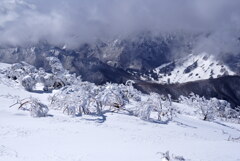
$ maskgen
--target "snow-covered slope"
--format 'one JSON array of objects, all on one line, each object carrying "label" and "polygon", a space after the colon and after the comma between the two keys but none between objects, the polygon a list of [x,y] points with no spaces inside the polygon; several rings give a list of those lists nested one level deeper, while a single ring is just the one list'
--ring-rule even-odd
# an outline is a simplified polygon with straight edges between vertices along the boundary
[{"label": "snow-covered slope", "polygon": [[[41,118],[32,118],[27,111],[21,111],[14,107],[8,108],[15,102],[17,97],[23,98],[31,96],[36,97],[46,104],[48,104],[48,97],[52,93],[29,93],[19,86],[15,86],[10,82],[6,83],[2,77],[0,85],[0,161],[62,161],[129,161],[159,161],[163,160],[161,154],[167,151],[176,156],[183,156],[186,160],[201,161],[211,161],[215,160],[234,161],[240,159],[240,142],[228,140],[229,137],[236,138],[240,136],[240,125],[223,122],[212,122],[202,121],[192,116],[193,112],[193,108],[182,104],[174,103],[174,105],[185,113],[184,115],[177,115],[174,119],[167,124],[161,124],[143,121],[136,117],[114,113],[107,113],[105,122],[99,123],[97,116],[70,117],[61,113],[61,111],[49,110],[49,117]],[[5,67],[2,63],[0,66]]]},{"label": "snow-covered slope", "polygon": [[229,67],[218,61],[212,56],[210,56],[206,53],[201,53],[203,54],[193,55],[189,55],[189,56],[175,61],[167,64],[162,65],[154,70],[154,73],[156,73],[158,78],[157,82],[160,83],[182,83],[186,82],[212,78],[217,78],[221,76],[228,75],[234,75],[235,73],[229,69]]}]

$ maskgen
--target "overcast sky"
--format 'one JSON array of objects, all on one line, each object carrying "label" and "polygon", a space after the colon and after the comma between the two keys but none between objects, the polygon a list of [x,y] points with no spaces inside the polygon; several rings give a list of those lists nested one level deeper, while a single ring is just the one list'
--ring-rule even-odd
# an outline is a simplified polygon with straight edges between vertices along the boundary
[{"label": "overcast sky", "polygon": [[206,47],[215,52],[220,52],[216,50],[237,50],[239,45],[237,39],[240,35],[240,0],[0,0],[0,43],[4,44],[19,45],[38,42],[40,40],[46,40],[51,43],[58,44],[67,44],[71,47],[75,47],[84,42],[93,41],[97,39],[112,39],[126,36],[144,31],[150,31],[154,33],[170,33],[181,32],[197,34],[202,33],[206,34],[211,32],[211,36],[198,38],[200,43],[196,46],[196,51]]}]

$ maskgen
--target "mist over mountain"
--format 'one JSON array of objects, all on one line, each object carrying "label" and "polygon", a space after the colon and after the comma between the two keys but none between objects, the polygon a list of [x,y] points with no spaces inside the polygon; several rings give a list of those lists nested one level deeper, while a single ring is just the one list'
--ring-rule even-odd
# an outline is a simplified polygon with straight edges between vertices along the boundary
[{"label": "mist over mountain", "polygon": [[56,45],[67,45],[68,48],[78,48],[81,44],[86,43],[95,42],[99,40],[104,41],[114,40],[119,38],[124,39],[143,32],[148,31],[155,35],[176,35],[181,34],[194,35],[195,39],[194,48],[194,52],[205,52],[217,54],[224,54],[228,53],[239,54],[239,42],[240,32],[238,28],[240,21],[240,10],[239,12],[240,2],[237,0],[214,0],[210,1],[204,0],[196,0],[192,1],[188,0],[181,1],[175,0],[153,0],[149,1],[139,0],[125,0],[119,1],[111,0],[93,1],[83,0],[80,1],[76,0],[54,0],[50,1],[44,0],[4,0],[0,2],[0,32],[1,36],[0,41],[1,46],[25,46],[38,43],[40,41],[46,41],[51,44]]}]

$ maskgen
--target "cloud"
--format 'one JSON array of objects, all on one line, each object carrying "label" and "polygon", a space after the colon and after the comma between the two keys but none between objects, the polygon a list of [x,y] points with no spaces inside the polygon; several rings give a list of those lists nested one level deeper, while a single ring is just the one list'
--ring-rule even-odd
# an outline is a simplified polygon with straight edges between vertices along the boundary
[{"label": "cloud", "polygon": [[68,44],[69,47],[76,47],[81,43],[94,41],[100,39],[113,39],[119,37],[123,37],[138,33],[142,31],[150,31],[154,33],[178,33],[178,32],[191,34],[202,35],[198,40],[196,47],[196,51],[207,50],[218,53],[221,51],[228,52],[235,52],[239,45],[237,39],[240,35],[239,27],[240,23],[240,1],[238,0],[154,0],[49,0],[2,0],[0,3],[0,44],[21,45],[36,43],[41,40],[46,40],[51,43],[56,44]]}]

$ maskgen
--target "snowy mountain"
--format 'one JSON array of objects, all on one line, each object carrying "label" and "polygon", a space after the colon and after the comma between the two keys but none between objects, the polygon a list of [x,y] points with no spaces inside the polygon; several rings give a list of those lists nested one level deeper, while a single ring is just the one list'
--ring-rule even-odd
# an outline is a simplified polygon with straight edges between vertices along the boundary
[{"label": "snowy mountain", "polygon": [[82,76],[82,79],[99,84],[103,84],[109,82],[123,83],[128,79],[135,79],[151,81],[166,84],[168,80],[172,83],[180,83],[204,79],[215,78],[226,75],[233,75],[238,72],[238,57],[232,59],[235,61],[224,61],[208,53],[190,55],[187,53],[191,53],[191,39],[188,37],[184,39],[181,36],[177,37],[170,36],[162,37],[155,37],[148,34],[141,35],[125,39],[120,39],[109,41],[101,41],[93,43],[83,44],[78,49],[68,49],[67,45],[61,46],[55,46],[44,42],[34,45],[30,45],[26,47],[0,47],[0,54],[1,62],[14,63],[24,61],[37,67],[42,67],[47,71],[49,71],[49,67],[45,58],[49,56],[54,56],[61,60],[64,67],[72,73],[75,73]]},{"label": "snowy mountain", "polygon": [[206,53],[201,53],[203,54],[193,55],[189,55],[186,57],[180,59],[176,59],[176,60],[166,64],[164,64],[153,70],[153,72],[158,75],[156,76],[158,77],[156,82],[163,84],[170,83],[182,83],[199,80],[205,79],[218,78],[224,76],[231,75],[235,75],[235,71],[234,73],[228,66],[223,63],[222,63],[212,56]]}]

